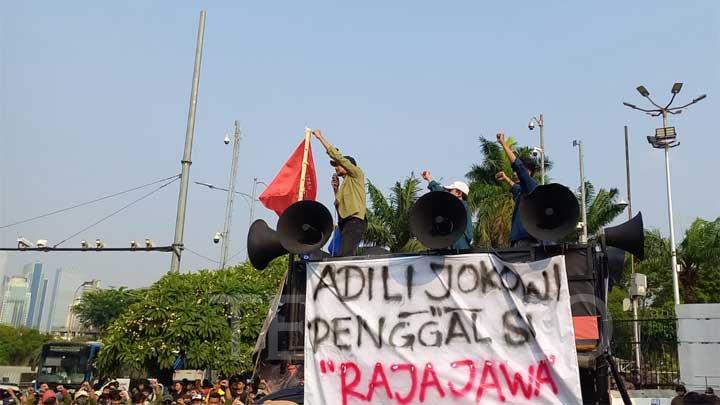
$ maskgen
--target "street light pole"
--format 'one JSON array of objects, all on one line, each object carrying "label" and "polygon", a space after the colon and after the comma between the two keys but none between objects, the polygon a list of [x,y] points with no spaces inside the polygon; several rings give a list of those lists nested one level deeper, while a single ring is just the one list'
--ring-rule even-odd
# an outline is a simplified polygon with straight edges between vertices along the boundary
[{"label": "street light pole", "polygon": [[540,154],[541,160],[540,164],[541,168],[541,184],[544,185],[545,183],[545,159],[544,136],[544,119],[543,114],[539,114],[539,118],[533,116],[530,120],[528,126],[528,128],[532,131],[534,128],[536,122],[539,127],[540,135],[540,148],[541,152]]},{"label": "street light pole", "polygon": [[[676,305],[680,304],[678,271],[676,243],[675,239],[673,211],[670,170],[669,151],[670,145],[665,144],[664,149],[667,199],[671,250],[672,281],[673,285],[674,301]],[[667,111],[662,111],[663,128],[667,128]]]},{"label": "street light pole", "polygon": [[582,141],[574,140],[572,145],[578,147],[579,159],[580,186],[581,194],[581,208],[583,227],[583,232],[580,241],[582,243],[587,243],[588,239],[587,221],[586,196],[585,189],[584,166],[584,161],[583,148]]},{"label": "street light pole", "polygon": [[228,188],[225,214],[225,218],[222,236],[221,255],[220,268],[223,269],[226,267],[229,250],[230,238],[230,233],[234,203],[237,169],[237,165],[239,154],[239,146],[241,138],[239,124],[239,123],[236,119],[235,124],[233,150],[231,168]]},{"label": "street light pole", "polygon": [[[631,296],[633,317],[633,337],[634,343],[633,348],[635,356],[635,364],[637,372],[636,377],[638,380],[641,376],[640,372],[642,361],[641,357],[640,334],[640,325],[638,321],[638,297]],[[626,171],[626,179],[628,210],[628,217],[630,221],[632,218],[632,209],[631,186],[630,166],[629,147],[628,127],[624,126],[625,153]],[[634,274],[634,255],[630,254],[630,262],[631,274]]]},{"label": "street light pole", "polygon": [[199,20],[192,84],[183,158],[181,162],[182,166],[176,221],[170,272],[179,272],[182,252],[184,246],[183,242],[186,210],[187,199],[191,160],[192,147],[194,135],[195,120],[202,56],[206,12],[201,10]]},{"label": "street light pole", "polygon": [[674,228],[670,172],[669,149],[680,145],[676,140],[676,136],[675,127],[667,127],[667,122],[668,114],[677,114],[681,113],[683,109],[700,101],[707,97],[704,94],[694,99],[690,102],[684,105],[677,107],[671,107],[675,98],[680,91],[683,85],[682,83],[675,83],[671,90],[672,96],[669,102],[663,107],[659,105],[651,99],[649,91],[643,86],[638,86],[637,91],[651,103],[656,108],[652,109],[645,109],[626,102],[622,102],[627,107],[644,112],[653,117],[662,116],[663,127],[656,129],[656,136],[647,136],[648,141],[655,149],[664,149],[665,159],[665,165],[666,185],[668,204],[668,214],[671,249],[671,266],[674,301],[676,305],[680,304],[677,256]]},{"label": "street light pole", "polygon": [[545,183],[545,159],[544,136],[544,121],[543,114],[540,114],[540,120],[539,118],[540,126],[540,147],[542,151],[541,154],[541,184],[544,185]]}]

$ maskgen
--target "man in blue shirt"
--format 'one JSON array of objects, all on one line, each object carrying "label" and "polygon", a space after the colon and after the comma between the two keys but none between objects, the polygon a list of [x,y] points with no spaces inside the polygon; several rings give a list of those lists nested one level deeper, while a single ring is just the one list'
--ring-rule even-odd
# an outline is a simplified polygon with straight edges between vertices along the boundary
[{"label": "man in blue shirt", "polygon": [[467,200],[469,192],[469,186],[464,182],[460,181],[456,181],[447,186],[443,186],[438,182],[433,180],[429,171],[426,170],[421,173],[422,178],[429,182],[428,189],[432,191],[446,191],[460,199],[466,211],[467,218],[466,229],[463,235],[456,241],[455,241],[451,247],[453,249],[460,250],[469,249],[471,245],[473,237],[473,229],[472,216],[467,204]]},{"label": "man in blue shirt", "polygon": [[512,216],[512,224],[509,238],[512,247],[528,247],[536,245],[538,241],[528,233],[522,224],[518,211],[521,197],[530,193],[538,186],[537,181],[533,178],[536,168],[536,163],[534,159],[530,158],[521,159],[516,156],[506,141],[504,133],[497,133],[497,139],[511,163],[512,168],[517,177],[518,182],[513,181],[503,172],[496,173],[496,179],[507,183],[511,186],[510,190],[514,197],[515,203]]}]

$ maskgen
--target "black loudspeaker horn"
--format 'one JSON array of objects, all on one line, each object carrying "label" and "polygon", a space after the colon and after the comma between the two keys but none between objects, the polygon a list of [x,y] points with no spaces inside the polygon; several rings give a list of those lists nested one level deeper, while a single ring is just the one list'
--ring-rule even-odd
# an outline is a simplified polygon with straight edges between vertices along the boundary
[{"label": "black loudspeaker horn", "polygon": [[410,230],[422,244],[431,249],[440,249],[449,247],[462,236],[466,229],[467,219],[466,209],[460,200],[452,194],[442,191],[434,191],[424,195],[417,200],[411,210],[409,218]]},{"label": "black loudspeaker horn", "polygon": [[290,253],[301,254],[309,253],[318,250],[324,246],[331,236],[333,229],[333,219],[331,214],[327,208],[319,202],[308,200],[303,200],[293,204],[284,211],[279,220],[277,230],[279,240],[282,246]]},{"label": "black loudspeaker horn", "polygon": [[576,228],[579,216],[579,206],[576,196],[566,187],[560,184],[538,185],[533,192],[525,196],[521,200],[519,208],[520,219],[527,232],[539,241],[558,241],[567,235]]},{"label": "black loudspeaker horn", "polygon": [[263,270],[275,258],[287,253],[304,254],[314,252],[318,252],[330,237],[333,230],[333,220],[329,210],[317,201],[298,201],[287,208],[279,218],[277,231],[272,230],[264,220],[257,220],[252,224],[248,233],[247,244],[248,257],[252,265],[259,270]]},{"label": "black loudspeaker horn", "polygon": [[645,237],[643,224],[642,213],[640,212],[630,220],[617,226],[605,228],[602,234],[602,240],[605,245],[616,247],[632,254],[642,260],[644,257],[644,241]]},{"label": "black loudspeaker horn", "polygon": [[248,257],[251,263],[256,269],[261,270],[265,269],[270,262],[275,258],[287,253],[287,251],[280,242],[278,233],[270,228],[264,220],[258,219],[252,223],[248,233],[247,242],[247,247]]}]

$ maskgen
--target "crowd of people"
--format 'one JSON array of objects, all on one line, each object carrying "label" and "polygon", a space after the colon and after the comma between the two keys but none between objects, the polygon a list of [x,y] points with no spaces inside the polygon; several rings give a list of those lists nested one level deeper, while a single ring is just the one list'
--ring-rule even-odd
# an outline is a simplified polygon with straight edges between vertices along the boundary
[{"label": "crowd of people", "polygon": [[671,400],[671,405],[720,405],[720,397],[714,394],[714,389],[711,387],[707,387],[704,393],[695,392],[695,391],[688,392],[684,385],[678,385],[675,390],[677,395]]},{"label": "crowd of people", "polygon": [[[228,378],[221,378],[212,383],[208,380],[176,381],[166,388],[155,379],[136,379],[131,387],[122,387],[118,381],[112,381],[102,386],[93,388],[90,383],[85,382],[76,390],[72,392],[62,385],[52,388],[42,383],[37,391],[31,386],[26,391],[6,389],[7,394],[0,400],[0,405],[249,405],[272,393],[271,385],[264,380],[255,383],[236,375]],[[288,370],[288,375],[292,374],[292,370]]]}]

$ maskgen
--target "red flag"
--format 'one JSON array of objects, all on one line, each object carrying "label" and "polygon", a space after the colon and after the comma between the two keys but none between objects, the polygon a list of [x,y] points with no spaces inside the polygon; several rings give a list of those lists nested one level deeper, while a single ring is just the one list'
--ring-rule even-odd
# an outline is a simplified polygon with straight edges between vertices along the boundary
[{"label": "red flag", "polygon": [[[279,215],[283,213],[285,209],[298,200],[300,182],[305,141],[303,140],[295,150],[265,191],[260,195],[259,199],[265,207],[274,211]],[[308,148],[308,157],[305,180],[305,187],[304,200],[315,200],[317,192],[317,181],[311,146],[309,143]]]}]

